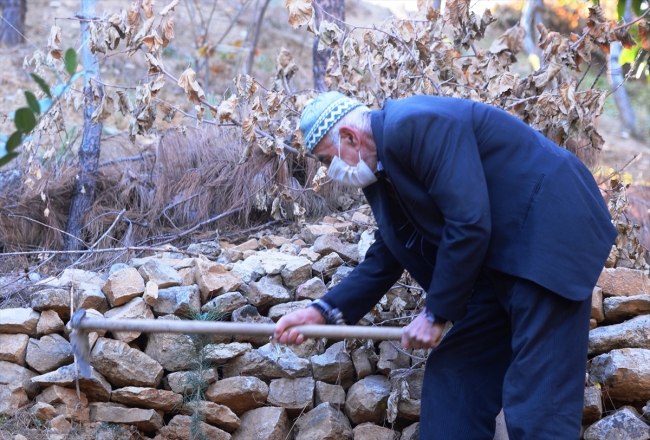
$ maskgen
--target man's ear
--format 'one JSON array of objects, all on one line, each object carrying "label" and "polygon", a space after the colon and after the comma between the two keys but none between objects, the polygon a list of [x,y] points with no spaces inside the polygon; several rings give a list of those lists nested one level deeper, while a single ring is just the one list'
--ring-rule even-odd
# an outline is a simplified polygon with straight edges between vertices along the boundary
[{"label": "man's ear", "polygon": [[344,140],[356,150],[359,150],[360,146],[360,140],[359,133],[353,127],[343,126],[339,129],[341,140],[342,141]]}]

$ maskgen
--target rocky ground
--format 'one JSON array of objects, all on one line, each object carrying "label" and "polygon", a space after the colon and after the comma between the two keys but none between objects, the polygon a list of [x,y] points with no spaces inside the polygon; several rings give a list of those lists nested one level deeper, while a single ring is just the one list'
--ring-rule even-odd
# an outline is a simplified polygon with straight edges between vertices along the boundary
[{"label": "rocky ground", "polygon": [[[372,240],[372,222],[367,205],[354,213],[345,213],[305,227],[291,238],[262,232],[239,244],[208,242],[192,245],[185,253],[172,249],[115,265],[106,273],[68,269],[58,277],[27,282],[22,296],[29,306],[0,309],[0,413],[13,416],[0,425],[1,439],[45,438],[52,439],[98,438],[215,439],[417,439],[425,350],[405,350],[394,342],[308,340],[299,346],[273,346],[267,337],[142,334],[136,332],[90,333],[92,378],[77,381],[68,325],[72,310],[86,308],[90,317],[223,320],[271,324],[289,311],[304,307],[345,277],[362,258]],[[612,259],[604,270],[593,293],[592,316],[583,420],[585,440],[615,439],[649,439],[650,361],[650,280],[645,272],[617,266]],[[360,323],[364,325],[402,325],[421,309],[422,293],[410,280],[402,279]]]}]

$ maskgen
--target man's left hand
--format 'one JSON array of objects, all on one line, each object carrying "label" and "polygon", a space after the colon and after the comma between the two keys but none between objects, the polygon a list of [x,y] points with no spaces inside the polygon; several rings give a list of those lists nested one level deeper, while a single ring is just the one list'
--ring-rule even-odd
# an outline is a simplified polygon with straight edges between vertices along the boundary
[{"label": "man's left hand", "polygon": [[423,311],[406,327],[405,327],[401,343],[404,348],[421,349],[435,348],[440,344],[442,337],[445,324],[439,323],[433,323],[428,320]]}]

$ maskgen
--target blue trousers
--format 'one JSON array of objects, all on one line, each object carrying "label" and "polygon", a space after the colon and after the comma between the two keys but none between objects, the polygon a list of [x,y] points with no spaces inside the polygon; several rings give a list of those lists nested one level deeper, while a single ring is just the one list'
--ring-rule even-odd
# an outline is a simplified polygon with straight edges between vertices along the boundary
[{"label": "blue trousers", "polygon": [[503,407],[510,440],[579,440],[583,406],[591,298],[581,301],[568,300],[532,282],[485,268],[475,286],[466,317],[456,322],[427,360],[423,386],[420,423],[420,440],[492,440],[495,432],[495,418]]}]

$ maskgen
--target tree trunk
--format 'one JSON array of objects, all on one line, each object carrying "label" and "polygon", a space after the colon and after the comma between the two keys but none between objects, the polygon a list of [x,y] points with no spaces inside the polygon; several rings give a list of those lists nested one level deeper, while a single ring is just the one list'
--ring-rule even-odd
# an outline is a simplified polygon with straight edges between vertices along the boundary
[{"label": "tree trunk", "polygon": [[[626,131],[633,136],[637,136],[635,115],[630,102],[629,97],[623,83],[625,79],[619,61],[620,55],[622,50],[622,46],[620,42],[614,42],[610,44],[610,52],[608,62],[608,78],[611,89],[615,90],[613,94],[614,98],[621,120]],[[624,20],[629,23],[632,19],[632,0],[626,0],[624,16]]]},{"label": "tree trunk", "polygon": [[[320,25],[320,21],[324,19],[328,21],[345,20],[345,0],[316,0],[314,5],[315,17],[315,25],[317,30]],[[331,49],[326,49],[322,51],[317,51],[319,38],[315,36],[313,47],[313,65],[314,89],[321,91],[326,91],[327,87],[325,83],[325,76],[327,64],[331,54]],[[335,22],[341,29],[345,26],[340,22]],[[322,13],[325,11],[328,15]]]},{"label": "tree trunk", "polygon": [[[85,100],[83,138],[79,153],[79,164],[78,177],[73,188],[69,215],[66,227],[66,232],[71,235],[65,235],[64,250],[76,250],[80,248],[80,242],[72,237],[80,237],[86,214],[93,203],[96,186],[98,163],[100,148],[100,140],[103,123],[92,124],[91,117],[95,109],[93,92],[91,86],[91,79],[100,79],[100,75],[96,57],[90,51],[88,45],[84,44],[82,48],[82,62],[85,70],[84,81],[84,92]],[[95,14],[95,0],[82,0],[82,16],[86,18],[93,18]],[[90,40],[88,21],[81,21],[82,41],[86,42]]]},{"label": "tree trunk", "polygon": [[529,55],[536,55],[538,58],[541,54],[539,48],[536,42],[537,38],[535,25],[541,23],[541,16],[543,5],[543,0],[525,0],[521,21],[526,32],[526,35],[524,39],[524,43],[526,50]]},{"label": "tree trunk", "polygon": [[26,0],[0,0],[0,6],[4,20],[1,21],[0,28],[0,43],[7,46],[16,46],[24,41],[24,29],[26,10]]},{"label": "tree trunk", "polygon": [[263,19],[270,1],[271,0],[263,0],[264,2],[256,19],[254,34],[250,52],[249,52],[247,61],[246,65],[246,69],[245,73],[252,76],[253,65],[255,54],[261,31]]}]

